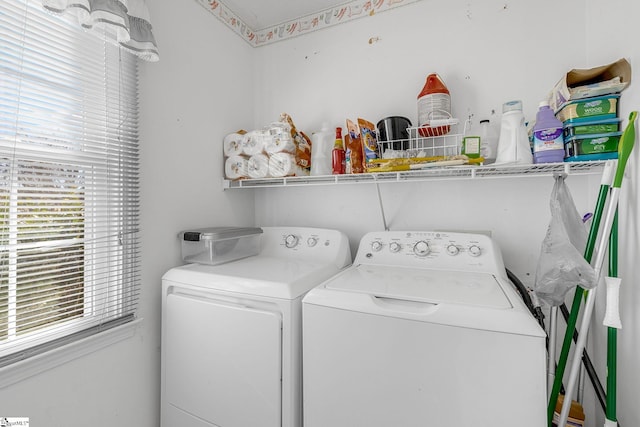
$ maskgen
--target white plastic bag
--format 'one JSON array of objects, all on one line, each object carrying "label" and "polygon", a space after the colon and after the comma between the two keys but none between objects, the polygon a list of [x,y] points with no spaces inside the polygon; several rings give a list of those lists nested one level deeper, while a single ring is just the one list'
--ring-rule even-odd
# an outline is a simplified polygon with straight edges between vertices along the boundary
[{"label": "white plastic bag", "polygon": [[595,288],[597,281],[594,270],[584,258],[584,251],[588,235],[587,231],[576,209],[570,193],[565,183],[564,176],[558,176],[553,189],[550,202],[551,220],[545,237],[542,243],[536,273],[534,292],[542,301],[551,306],[558,306],[562,304],[567,293],[577,285],[585,289]]}]

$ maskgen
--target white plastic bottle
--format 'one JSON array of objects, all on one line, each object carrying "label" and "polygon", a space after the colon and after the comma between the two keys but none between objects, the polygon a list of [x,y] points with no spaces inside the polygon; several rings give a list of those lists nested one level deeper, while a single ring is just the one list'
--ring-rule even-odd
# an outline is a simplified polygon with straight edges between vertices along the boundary
[{"label": "white plastic bottle", "polygon": [[311,139],[312,144],[311,149],[311,175],[332,175],[332,152],[334,145],[334,134],[325,121],[322,125],[321,130],[312,134]]},{"label": "white plastic bottle", "polygon": [[484,159],[484,164],[490,164],[496,161],[498,145],[498,133],[495,128],[491,124],[489,119],[480,120],[480,129],[479,133],[481,138],[481,154]]},{"label": "white plastic bottle", "polygon": [[533,157],[528,138],[522,107],[522,102],[518,100],[516,101],[510,101],[503,104],[503,113],[501,123],[501,127],[496,160],[495,164],[533,164]]}]

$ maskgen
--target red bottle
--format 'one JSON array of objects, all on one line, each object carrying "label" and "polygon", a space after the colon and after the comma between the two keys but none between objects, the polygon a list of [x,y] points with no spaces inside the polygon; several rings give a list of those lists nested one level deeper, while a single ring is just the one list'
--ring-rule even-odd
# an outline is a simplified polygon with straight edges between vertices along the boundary
[{"label": "red bottle", "polygon": [[345,174],[345,169],[346,163],[344,145],[342,137],[342,128],[337,126],[334,147],[332,151],[332,174]]}]

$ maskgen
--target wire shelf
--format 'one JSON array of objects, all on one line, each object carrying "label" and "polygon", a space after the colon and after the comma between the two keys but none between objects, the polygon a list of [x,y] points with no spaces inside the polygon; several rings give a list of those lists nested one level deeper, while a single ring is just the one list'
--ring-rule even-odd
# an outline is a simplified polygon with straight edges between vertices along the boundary
[{"label": "wire shelf", "polygon": [[531,177],[565,175],[592,175],[601,173],[607,161],[589,161],[523,165],[510,165],[456,166],[436,167],[420,170],[396,172],[387,172],[341,175],[306,176],[296,176],[279,178],[247,179],[234,181],[224,180],[224,189],[257,188],[268,188],[294,186],[332,185],[379,183],[443,180],[518,177]]}]

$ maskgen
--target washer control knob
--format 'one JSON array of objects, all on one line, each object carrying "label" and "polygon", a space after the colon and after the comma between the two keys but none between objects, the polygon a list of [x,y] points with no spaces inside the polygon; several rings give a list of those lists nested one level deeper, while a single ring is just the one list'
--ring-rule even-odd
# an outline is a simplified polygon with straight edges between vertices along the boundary
[{"label": "washer control knob", "polygon": [[377,252],[381,251],[383,246],[381,242],[376,240],[371,243],[371,247],[372,251]]},{"label": "washer control knob", "polygon": [[418,256],[422,257],[427,256],[430,252],[430,248],[427,242],[425,241],[420,241],[415,244],[413,248],[413,252]]},{"label": "washer control knob", "polygon": [[389,248],[392,253],[396,253],[400,252],[401,248],[401,246],[400,244],[396,242],[392,242],[389,247]]},{"label": "washer control knob", "polygon": [[285,237],[285,246],[288,248],[293,248],[297,246],[299,241],[299,237],[295,235],[291,234]]},{"label": "washer control knob", "polygon": [[314,247],[318,242],[318,238],[314,236],[307,238],[307,243],[308,247]]},{"label": "washer control knob", "polygon": [[481,255],[481,251],[482,252],[480,247],[476,245],[470,245],[468,249],[470,255],[474,257],[477,257]]},{"label": "washer control knob", "polygon": [[459,248],[454,244],[449,244],[446,249],[447,253],[452,256],[454,256],[458,254],[459,252]]}]

